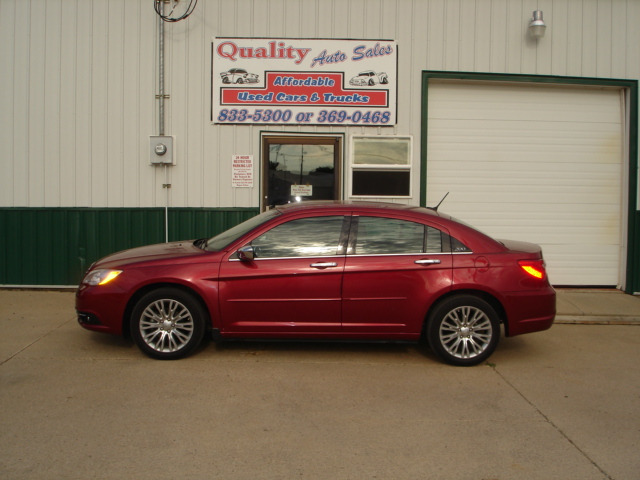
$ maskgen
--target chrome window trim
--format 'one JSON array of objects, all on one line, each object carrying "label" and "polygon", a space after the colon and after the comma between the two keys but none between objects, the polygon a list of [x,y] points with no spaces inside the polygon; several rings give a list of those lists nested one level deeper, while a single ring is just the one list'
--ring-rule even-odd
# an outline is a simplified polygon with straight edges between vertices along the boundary
[{"label": "chrome window trim", "polygon": [[[269,257],[255,258],[250,261],[259,261],[276,260],[311,259],[322,259],[323,262],[327,259],[336,258],[341,259],[346,257],[349,255],[333,255],[329,256],[312,256],[308,257],[304,256],[288,257]],[[237,258],[229,258],[229,262],[239,262],[243,260]]]},{"label": "chrome window trim", "polygon": [[349,254],[345,256],[350,257],[364,257],[369,256],[373,257],[377,257],[406,256],[418,256],[423,257],[427,256],[450,255],[469,255],[474,253],[470,251],[468,252],[444,252],[432,253],[434,252],[426,253],[411,253],[389,254]]},{"label": "chrome window trim", "polygon": [[[420,257],[444,255],[470,255],[474,253],[470,251],[468,252],[451,252],[429,253],[411,253],[389,254],[351,254],[327,256],[314,256],[306,257],[302,256],[292,257],[283,257],[255,258],[251,261],[283,260],[298,259],[322,259],[337,258],[360,257],[387,257],[410,256]],[[237,258],[228,258],[230,259],[227,261],[240,262],[241,260]]]}]

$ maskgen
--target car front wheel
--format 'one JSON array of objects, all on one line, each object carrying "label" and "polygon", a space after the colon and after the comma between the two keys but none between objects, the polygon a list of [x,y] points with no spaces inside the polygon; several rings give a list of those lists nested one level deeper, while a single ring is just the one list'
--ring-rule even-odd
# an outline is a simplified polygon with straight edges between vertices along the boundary
[{"label": "car front wheel", "polygon": [[131,335],[138,347],[148,356],[159,359],[176,359],[184,357],[193,351],[201,342],[204,334],[206,313],[198,301],[192,296],[180,290],[172,288],[162,288],[148,293],[141,298],[134,308],[131,320]]},{"label": "car front wheel", "polygon": [[498,316],[490,304],[480,298],[470,295],[458,295],[445,300],[434,309],[430,315],[427,326],[428,342],[433,352],[444,361],[450,364],[464,366],[476,365],[487,359],[494,351],[498,343],[500,335],[500,328]]}]

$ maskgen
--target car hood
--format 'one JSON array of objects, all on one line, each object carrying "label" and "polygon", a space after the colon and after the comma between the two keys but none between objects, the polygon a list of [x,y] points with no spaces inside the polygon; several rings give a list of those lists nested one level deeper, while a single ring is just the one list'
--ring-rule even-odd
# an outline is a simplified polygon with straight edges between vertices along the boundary
[{"label": "car hood", "polygon": [[195,246],[192,241],[186,241],[182,242],[177,242],[158,244],[135,248],[118,252],[103,258],[96,263],[93,267],[102,267],[107,266],[111,267],[128,265],[136,263],[164,260],[176,260],[182,258],[204,255],[208,253]]}]

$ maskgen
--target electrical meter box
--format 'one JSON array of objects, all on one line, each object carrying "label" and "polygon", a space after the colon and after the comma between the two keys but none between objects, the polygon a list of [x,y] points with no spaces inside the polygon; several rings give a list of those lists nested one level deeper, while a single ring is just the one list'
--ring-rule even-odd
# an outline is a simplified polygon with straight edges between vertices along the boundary
[{"label": "electrical meter box", "polygon": [[150,136],[150,165],[175,165],[174,144],[174,136]]}]

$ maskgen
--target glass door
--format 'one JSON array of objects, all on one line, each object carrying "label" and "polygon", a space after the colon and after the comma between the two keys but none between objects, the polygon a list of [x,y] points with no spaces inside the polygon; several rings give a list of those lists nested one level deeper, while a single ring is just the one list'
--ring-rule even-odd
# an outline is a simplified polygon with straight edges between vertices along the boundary
[{"label": "glass door", "polygon": [[276,205],[313,200],[340,200],[340,137],[307,136],[286,137],[266,136],[263,139],[263,166],[262,171],[263,181],[262,209],[271,208]]}]

